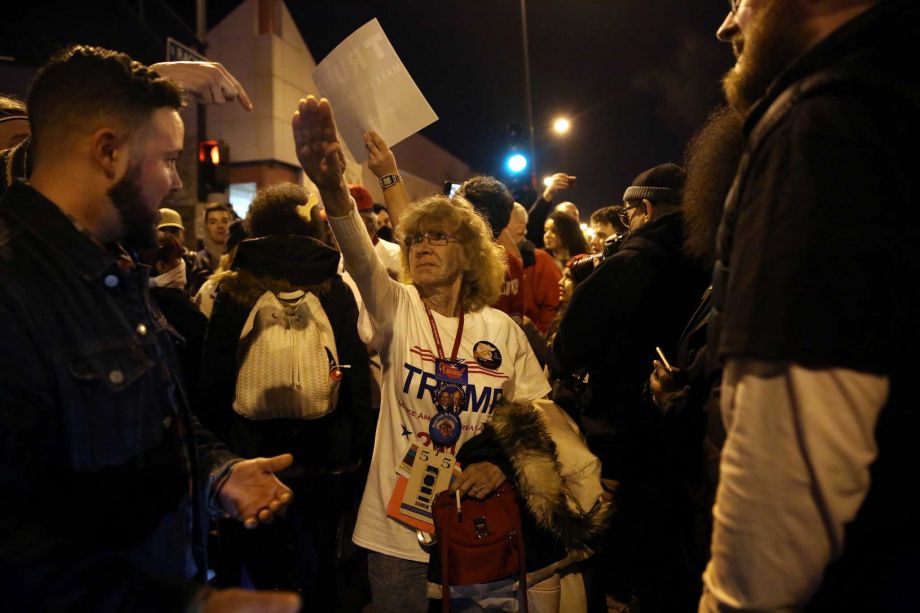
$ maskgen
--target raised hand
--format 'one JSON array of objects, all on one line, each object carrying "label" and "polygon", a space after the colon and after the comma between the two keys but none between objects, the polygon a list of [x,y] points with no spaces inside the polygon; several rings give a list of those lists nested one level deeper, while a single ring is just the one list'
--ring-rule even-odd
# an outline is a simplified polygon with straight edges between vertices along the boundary
[{"label": "raised hand", "polygon": [[385,142],[379,134],[372,130],[367,132],[363,135],[364,143],[369,155],[368,162],[369,169],[379,178],[388,174],[397,174],[397,167],[395,157]]},{"label": "raised hand", "polygon": [[311,95],[300,100],[298,110],[292,118],[292,126],[298,160],[310,179],[321,190],[338,191],[343,189],[347,193],[343,178],[346,165],[343,151],[337,137],[332,107],[326,98],[318,100]]},{"label": "raised hand", "polygon": [[575,182],[576,178],[577,177],[562,172],[551,175],[551,184],[545,188],[542,198],[548,202],[552,202],[555,195],[558,191],[568,188]]},{"label": "raised hand", "polygon": [[236,99],[245,110],[251,111],[253,106],[245,90],[236,78],[221,64],[217,62],[185,61],[177,62],[164,62],[151,65],[150,69],[182,86],[186,91],[192,94],[203,104],[221,104],[227,101]]},{"label": "raised hand", "polygon": [[243,523],[246,528],[251,529],[256,527],[261,523],[271,523],[275,515],[283,513],[294,497],[291,490],[277,479],[273,474],[291,465],[293,457],[290,453],[269,458],[257,458],[240,462],[233,466],[230,476],[224,484],[219,493],[220,504],[226,512]]}]

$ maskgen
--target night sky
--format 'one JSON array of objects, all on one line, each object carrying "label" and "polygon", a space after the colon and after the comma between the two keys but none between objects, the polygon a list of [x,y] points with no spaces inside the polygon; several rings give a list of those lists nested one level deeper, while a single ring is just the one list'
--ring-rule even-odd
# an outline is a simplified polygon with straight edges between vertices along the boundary
[{"label": "night sky", "polygon": [[[720,77],[732,63],[730,50],[713,36],[728,7],[723,0],[527,0],[528,28],[537,152],[537,172],[540,177],[562,170],[578,176],[578,182],[564,196],[579,205],[583,213],[618,201],[630,180],[644,169],[666,161],[680,161],[688,139],[720,99]],[[376,16],[408,70],[440,118],[422,133],[479,171],[506,179],[502,162],[511,143],[508,124],[521,126],[520,145],[527,147],[520,0],[390,0],[384,1],[288,0],[287,4],[317,62],[353,31]],[[0,26],[0,55],[15,57],[15,62],[40,65],[53,50],[71,42],[87,42],[124,50],[145,62],[161,61],[166,34],[190,43],[195,14],[192,0],[147,0],[143,2],[67,3],[33,0],[5,18]],[[551,135],[550,123],[558,113],[573,118],[573,130],[564,140]],[[208,22],[213,25],[240,2],[211,0]],[[0,83],[0,91],[15,91],[20,84]]]},{"label": "night sky", "polygon": [[[527,5],[531,75],[539,177],[563,170],[579,177],[575,187],[564,194],[585,212],[619,201],[631,178],[647,168],[666,161],[681,161],[685,143],[720,99],[720,77],[732,63],[731,49],[715,40],[714,32],[725,15],[727,3],[716,0],[528,0]],[[503,160],[510,143],[507,124],[520,124],[526,148],[526,114],[519,0],[448,2],[404,0],[397,2],[293,2],[287,3],[318,63],[343,38],[375,16],[440,119],[422,133],[470,164],[477,171],[504,177]],[[556,114],[568,114],[574,121],[571,133],[564,140],[552,135],[550,125]]]}]

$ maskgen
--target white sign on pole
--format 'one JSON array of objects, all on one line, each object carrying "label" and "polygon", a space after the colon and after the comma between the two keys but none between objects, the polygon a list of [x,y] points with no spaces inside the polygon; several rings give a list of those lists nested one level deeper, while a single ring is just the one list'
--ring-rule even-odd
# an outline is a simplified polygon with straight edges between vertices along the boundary
[{"label": "white sign on pole", "polygon": [[437,120],[436,115],[405,68],[383,31],[377,19],[373,19],[352,34],[335,48],[314,70],[312,77],[320,94],[330,100],[334,108],[338,128],[346,144],[359,163],[368,158],[363,141],[363,133],[369,130],[377,131],[388,145],[392,146]]}]

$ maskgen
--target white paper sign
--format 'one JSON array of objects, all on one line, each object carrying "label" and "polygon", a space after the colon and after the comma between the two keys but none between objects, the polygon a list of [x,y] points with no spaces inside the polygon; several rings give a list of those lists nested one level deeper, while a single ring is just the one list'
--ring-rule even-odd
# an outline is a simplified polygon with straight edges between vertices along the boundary
[{"label": "white paper sign", "polygon": [[320,94],[331,101],[339,131],[346,144],[359,163],[367,159],[367,154],[363,141],[363,133],[369,130],[377,131],[388,145],[392,146],[437,120],[436,115],[406,70],[376,19],[373,19],[352,34],[335,48],[314,70],[312,77]]}]

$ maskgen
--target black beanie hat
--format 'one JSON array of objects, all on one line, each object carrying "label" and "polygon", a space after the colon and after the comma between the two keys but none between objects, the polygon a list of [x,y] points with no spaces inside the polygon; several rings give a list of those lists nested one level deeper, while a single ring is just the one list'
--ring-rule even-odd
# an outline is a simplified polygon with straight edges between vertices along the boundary
[{"label": "black beanie hat", "polygon": [[666,163],[654,167],[639,174],[633,181],[631,186],[626,189],[623,196],[624,201],[647,199],[652,202],[665,202],[677,205],[681,203],[686,173],[681,167],[672,163]]}]

